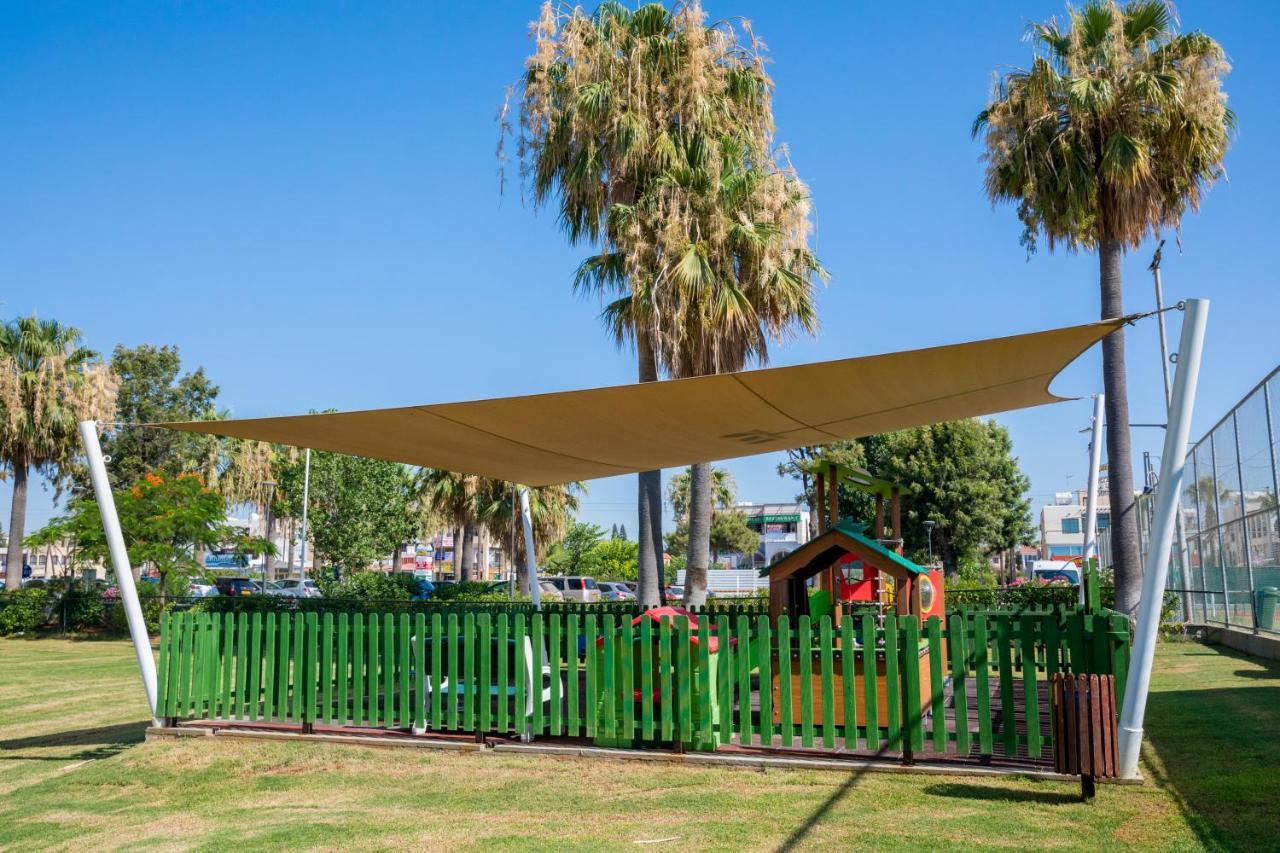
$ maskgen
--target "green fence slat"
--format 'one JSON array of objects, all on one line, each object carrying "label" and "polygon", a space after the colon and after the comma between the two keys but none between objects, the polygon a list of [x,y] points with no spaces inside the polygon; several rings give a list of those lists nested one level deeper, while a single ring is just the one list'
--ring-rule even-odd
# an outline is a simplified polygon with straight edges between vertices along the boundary
[{"label": "green fence slat", "polygon": [[466,731],[475,731],[475,706],[476,684],[475,659],[475,613],[465,612],[462,622],[462,640],[463,702],[461,726]]},{"label": "green fence slat", "polygon": [[753,734],[750,697],[751,693],[750,676],[752,665],[752,642],[750,620],[746,615],[740,613],[737,617],[737,652],[735,661],[737,674],[737,692],[741,700],[738,704],[738,718],[737,729],[742,746],[751,745]]},{"label": "green fence slat", "polygon": [[888,614],[884,620],[884,643],[886,719],[885,723],[889,750],[898,751],[903,750],[901,722],[902,716],[903,698],[902,694],[900,636],[901,627],[896,616]]},{"label": "green fence slat", "polygon": [[[718,715],[717,726],[721,743],[729,743],[732,738],[734,699],[734,647],[728,614],[721,612],[716,617],[716,634],[718,649],[717,683]],[[765,689],[762,681],[762,697]]]},{"label": "green fence slat", "polygon": [[1091,652],[1091,673],[1100,674],[1108,674],[1111,661],[1109,653],[1110,640],[1108,636],[1109,618],[1099,614],[1085,616],[1086,629]]},{"label": "green fence slat", "polygon": [[[965,620],[963,615],[953,613],[948,618],[947,640],[950,659],[950,670],[952,682],[956,749],[957,754],[966,756],[970,747],[967,694],[968,684]],[[935,718],[939,712],[935,709]]]},{"label": "green fence slat", "polygon": [[597,738],[606,744],[612,746],[617,745],[618,730],[617,721],[618,682],[617,675],[617,640],[613,614],[606,612],[602,617],[603,654],[599,676],[602,700],[600,716],[598,723]]},{"label": "green fence slat", "polygon": [[901,637],[902,681],[903,693],[904,750],[909,750],[913,753],[924,750],[923,726],[923,708],[921,684],[920,651],[920,625],[917,618],[905,615],[900,623]]},{"label": "green fence slat", "polygon": [[526,698],[530,687],[526,661],[527,651],[525,641],[525,613],[516,612],[514,619],[513,633],[515,681],[514,729],[523,738],[529,731],[528,705]]},{"label": "green fence slat", "polygon": [[713,687],[711,672],[709,616],[703,616],[698,619],[697,637],[698,641],[696,670],[697,676],[696,692],[697,696],[697,740],[699,749],[714,749],[714,730],[712,695]]},{"label": "green fence slat", "polygon": [[381,663],[381,621],[376,614],[369,614],[366,623],[366,675],[365,679],[366,697],[366,711],[367,725],[378,727],[382,714],[381,689],[380,685],[381,667],[385,664]]},{"label": "green fence slat", "polygon": [[169,672],[169,667],[173,657],[168,646],[171,634],[171,624],[175,614],[169,612],[162,612],[160,620],[159,657],[157,667],[157,717],[170,716],[168,710],[171,693],[171,680]]},{"label": "green fence slat", "polygon": [[635,690],[634,631],[630,618],[625,614],[620,617],[619,626],[620,644],[618,666],[618,676],[620,684],[619,696],[621,715],[621,738],[625,745],[631,745],[635,738],[635,707],[634,694]]},{"label": "green fence slat", "polygon": [[677,710],[679,725],[679,739],[683,745],[691,745],[693,738],[693,678],[689,618],[680,614],[676,621],[676,675],[677,683],[676,692]]},{"label": "green fence slat", "polygon": [[659,650],[661,709],[661,738],[665,741],[675,740],[673,671],[674,663],[672,653],[672,625],[669,617],[664,615],[661,619],[659,629]]},{"label": "green fence slat", "polygon": [[318,716],[318,671],[319,631],[317,613],[311,612],[305,615],[304,653],[302,663],[301,679],[303,694],[303,723],[314,724]]},{"label": "green fence slat", "polygon": [[510,731],[511,722],[510,713],[510,703],[513,692],[509,662],[511,655],[511,647],[509,639],[508,613],[499,613],[496,621],[497,637],[497,728],[499,732],[506,733]]},{"label": "green fence slat", "polygon": [[334,613],[326,612],[323,617],[319,638],[320,648],[320,667],[319,671],[320,697],[320,712],[316,717],[328,724],[333,723],[334,691],[335,682],[333,664],[334,638]]},{"label": "green fence slat", "polygon": [[933,751],[940,753],[946,753],[948,740],[945,717],[944,676],[944,657],[941,620],[935,616],[928,619],[926,627],[929,655],[930,687],[930,717]]},{"label": "green fence slat", "polygon": [[793,744],[795,733],[793,699],[791,636],[789,616],[785,613],[778,616],[777,631],[779,697],[779,727],[780,745],[784,748],[790,748]]},{"label": "green fence slat", "polygon": [[1006,756],[1015,755],[1018,741],[1015,724],[1015,712],[1013,688],[1012,661],[1013,649],[1010,635],[1011,631],[1010,616],[1000,614],[996,619],[996,648],[999,670],[1003,740]]},{"label": "green fence slat", "polygon": [[263,615],[260,611],[252,614],[250,625],[250,663],[248,693],[249,719],[258,719],[260,712],[260,697],[262,686],[262,659]]},{"label": "green fence slat", "polygon": [[203,614],[192,614],[191,619],[193,625],[192,632],[192,646],[189,652],[192,674],[191,679],[189,709],[188,713],[190,717],[197,718],[201,717],[202,695],[205,673],[204,650],[204,638],[203,633],[204,621]]},{"label": "green fence slat", "polygon": [[857,727],[856,652],[854,634],[854,621],[851,615],[843,613],[840,623],[840,663],[842,688],[841,697],[843,712],[843,728],[844,748],[851,750],[857,748]]},{"label": "green fence slat", "polygon": [[552,611],[547,618],[548,665],[550,669],[550,682],[549,732],[551,736],[561,736],[563,722],[561,706],[561,635],[560,614]]},{"label": "green fence slat", "polygon": [[221,682],[218,717],[228,719],[234,717],[232,702],[234,650],[234,615],[228,612],[222,615],[221,648]]},{"label": "green fence slat", "polygon": [[641,727],[640,737],[645,741],[653,741],[655,734],[654,703],[654,669],[655,665],[653,643],[654,642],[652,620],[646,617],[641,620],[639,627],[639,639],[638,643],[639,657],[637,664],[639,671],[640,691]]},{"label": "green fence slat", "polygon": [[[761,614],[757,618],[756,659],[757,663],[759,703],[758,734],[762,745],[768,747],[773,745],[772,671],[772,632],[768,615]],[[750,695],[743,700],[750,706]],[[722,654],[725,648],[721,645]],[[727,699],[732,700],[732,694]]]},{"label": "green fence slat", "polygon": [[445,646],[447,642],[443,627],[442,614],[434,611],[431,618],[431,660],[430,679],[431,707],[431,729],[440,730],[444,724],[443,715],[443,686],[445,682],[445,672],[443,663]]},{"label": "green fence slat", "polygon": [[1067,627],[1068,631],[1068,641],[1070,649],[1070,671],[1074,674],[1083,674],[1090,671],[1085,653],[1084,630],[1084,614],[1079,611],[1068,615]]},{"label": "green fence slat", "polygon": [[800,670],[801,726],[801,742],[803,747],[808,748],[814,746],[814,734],[812,680],[813,642],[810,616],[801,614],[798,621],[798,643]]},{"label": "green fence slat", "polygon": [[1061,671],[1059,653],[1059,619],[1061,611],[1061,607],[1054,607],[1041,621],[1042,634],[1045,658],[1045,679],[1052,684],[1053,675]]},{"label": "green fence slat", "polygon": [[411,650],[411,637],[409,613],[403,612],[399,614],[397,629],[397,652],[398,694],[397,703],[399,728],[411,729],[413,722],[413,716],[410,689],[412,664],[410,656]]},{"label": "green fence slat", "polygon": [[1129,624],[1127,618],[1120,614],[1115,614],[1110,617],[1111,632],[1120,638],[1117,642],[1107,641],[1110,648],[1111,668],[1115,682],[1116,712],[1118,717],[1123,707],[1124,693],[1126,685],[1130,651],[1129,638]]},{"label": "green fence slat", "polygon": [[[427,639],[425,613],[417,612],[414,617],[412,634],[410,640],[412,647],[411,655],[412,663],[412,729],[416,732],[424,732],[427,722]],[[486,614],[486,629],[488,624],[488,614]]]},{"label": "green fence slat", "polygon": [[218,677],[220,669],[219,644],[220,624],[216,614],[203,614],[202,618],[205,628],[204,658],[205,662],[204,702],[206,716],[211,719],[216,717],[216,712],[218,693]]},{"label": "green fence slat", "polygon": [[396,698],[395,694],[396,684],[396,625],[394,615],[387,613],[383,615],[382,634],[382,696],[380,720],[384,727],[394,727],[396,723]]},{"label": "green fence slat", "polygon": [[457,612],[450,612],[447,617],[447,634],[445,642],[445,651],[447,659],[448,675],[447,689],[442,691],[447,699],[446,716],[446,726],[453,731],[459,728],[459,703],[458,698],[461,680],[459,638],[460,626]]},{"label": "green fence slat", "polygon": [[[1036,666],[1032,664],[1024,666],[1023,677],[1025,718],[1028,755],[1033,758],[1040,757],[1041,751],[1039,695]],[[1020,628],[1023,657],[1025,661],[1034,661],[1037,648],[1036,641],[1036,618],[1029,615],[1022,615],[1020,619]]]},{"label": "green fence slat", "polygon": [[269,721],[275,719],[276,711],[276,699],[278,694],[277,679],[277,627],[278,617],[275,612],[268,612],[264,619],[264,638],[262,651],[263,663],[263,673],[262,718]]},{"label": "green fence slat", "polygon": [[[572,697],[579,696],[579,653],[581,657],[582,676],[585,680],[585,693],[578,701],[577,708],[582,718],[579,728],[570,732],[575,735],[581,734],[587,737],[594,737],[597,730],[597,717],[600,701],[595,651],[597,638],[595,616],[589,613],[582,616],[575,614],[570,616],[570,639],[573,645],[568,654],[571,662],[570,673]],[[578,642],[580,636],[582,641],[580,653]],[[581,631],[577,628],[580,619]]]},{"label": "green fence slat", "polygon": [[346,612],[338,614],[337,624],[338,628],[337,637],[337,721],[339,725],[346,726],[351,719],[348,703],[350,622],[350,616]]},{"label": "green fence slat", "polygon": [[563,621],[562,644],[560,652],[564,668],[564,686],[565,708],[564,718],[565,734],[571,737],[581,736],[580,710],[580,694],[578,645],[580,618],[575,611],[564,615]]},{"label": "green fence slat", "polygon": [[176,683],[176,699],[172,716],[185,716],[187,711],[187,702],[189,691],[190,648],[191,614],[185,612],[179,622],[178,629],[175,633],[175,652],[174,656]]},{"label": "green fence slat", "polygon": [[478,634],[477,663],[478,675],[477,679],[476,700],[478,704],[478,711],[476,723],[478,732],[486,733],[492,730],[492,713],[493,697],[492,676],[492,663],[494,652],[491,629],[491,616],[487,611],[477,614],[476,621]]},{"label": "green fence slat", "polygon": [[546,633],[545,614],[536,612],[530,615],[530,639],[532,658],[532,678],[530,686],[530,695],[533,699],[532,732],[535,737],[545,734],[548,722],[546,704],[543,699],[546,688],[543,671],[546,661]]},{"label": "green fence slat", "polygon": [[351,654],[352,658],[351,671],[351,698],[352,706],[351,717],[352,725],[362,727],[365,723],[364,652],[365,648],[364,615],[356,612],[351,618]]},{"label": "green fence slat", "polygon": [[989,654],[987,623],[985,614],[974,614],[973,643],[974,673],[979,734],[979,753],[984,756],[991,756],[994,752],[993,731],[991,711],[989,675],[991,666]]},{"label": "green fence slat", "polygon": [[235,718],[246,719],[248,711],[248,699],[247,695],[248,675],[248,613],[241,612],[237,615],[235,644],[236,652],[236,661],[234,711]]},{"label": "green fence slat", "polygon": [[831,616],[823,615],[819,622],[819,643],[822,713],[822,739],[824,748],[831,749],[835,748],[835,700],[833,651],[833,634]]}]

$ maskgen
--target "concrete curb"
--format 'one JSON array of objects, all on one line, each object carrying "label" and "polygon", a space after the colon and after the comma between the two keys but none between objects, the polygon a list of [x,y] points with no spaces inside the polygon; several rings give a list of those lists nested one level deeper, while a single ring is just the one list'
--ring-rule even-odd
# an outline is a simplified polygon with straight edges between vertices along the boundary
[{"label": "concrete curb", "polygon": [[[688,752],[682,753],[543,743],[494,742],[485,744],[455,740],[440,740],[418,736],[390,735],[367,736],[279,731],[246,728],[198,726],[180,726],[171,728],[148,727],[146,740],[213,737],[292,742],[313,742],[386,749],[407,748],[478,754],[545,756],[574,759],[649,762],[755,770],[817,770],[839,772],[868,772],[939,776],[997,778],[1010,776],[1070,783],[1079,781],[1077,777],[1045,770],[920,763],[909,765],[876,760],[786,756],[762,754]],[[1144,779],[1098,780],[1107,784],[1142,785]]]}]

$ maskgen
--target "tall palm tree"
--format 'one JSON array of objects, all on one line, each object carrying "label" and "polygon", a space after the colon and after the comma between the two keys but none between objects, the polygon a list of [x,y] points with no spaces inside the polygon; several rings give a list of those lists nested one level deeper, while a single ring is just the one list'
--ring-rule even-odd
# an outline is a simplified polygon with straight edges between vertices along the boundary
[{"label": "tall palm tree", "polygon": [[[997,80],[992,99],[974,122],[973,135],[985,134],[986,192],[993,202],[1014,201],[1024,228],[1023,241],[1030,251],[1041,234],[1052,249],[1059,244],[1098,253],[1102,318],[1123,317],[1121,266],[1124,253],[1163,228],[1178,228],[1186,210],[1197,210],[1203,193],[1224,174],[1223,161],[1235,123],[1222,86],[1229,69],[1221,46],[1202,32],[1177,33],[1171,6],[1163,0],[1138,0],[1122,5],[1110,0],[1091,0],[1080,9],[1070,9],[1065,29],[1055,20],[1030,26],[1028,36],[1037,49],[1030,70],[1013,70]],[[1123,331],[1112,332],[1103,342],[1103,357],[1112,545],[1118,610],[1134,613],[1141,587],[1130,440]]]},{"label": "tall palm tree", "polygon": [[29,478],[33,470],[50,477],[60,488],[69,476],[77,456],[79,420],[112,420],[118,383],[108,366],[102,363],[95,352],[82,346],[80,331],[51,320],[42,320],[34,316],[18,318],[0,327],[0,459],[14,477],[6,568],[6,584],[11,590],[21,585],[24,529]]},{"label": "tall palm tree", "polygon": [[[593,243],[599,250],[579,267],[575,289],[613,297],[603,315],[619,346],[635,345],[641,382],[737,369],[767,356],[767,336],[816,325],[811,300],[812,276],[822,271],[807,245],[810,228],[807,190],[773,148],[772,82],[765,72],[761,47],[744,22],[742,32],[726,21],[708,26],[698,0],[680,4],[673,12],[656,2],[632,10],[611,0],[590,13],[546,3],[534,27],[536,46],[522,82],[517,136],[522,167],[536,205],[558,198],[561,222],[572,242]],[[659,597],[661,541],[661,472],[640,474],[640,601],[649,606]],[[694,477],[697,504],[709,526],[710,507],[701,468]]]},{"label": "tall palm tree", "polygon": [[442,517],[449,519],[454,526],[454,575],[461,581],[473,580],[474,568],[472,557],[473,546],[487,482],[485,478],[438,469],[422,468],[416,475],[414,490],[420,503]]}]

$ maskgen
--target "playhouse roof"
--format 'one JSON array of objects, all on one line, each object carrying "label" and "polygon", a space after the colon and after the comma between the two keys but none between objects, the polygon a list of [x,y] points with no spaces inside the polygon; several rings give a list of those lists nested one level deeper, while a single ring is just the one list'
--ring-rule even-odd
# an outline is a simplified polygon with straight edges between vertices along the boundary
[{"label": "playhouse roof", "polygon": [[926,575],[928,570],[894,552],[864,534],[867,525],[845,519],[798,548],[776,563],[761,570],[761,575],[776,580],[796,574],[802,574],[807,577],[835,563],[840,557],[851,553],[861,557],[871,567],[897,575]]},{"label": "playhouse roof", "polygon": [[536,486],[719,460],[847,439],[915,426],[1061,401],[1047,389],[1053,378],[1082,352],[1127,321],[1123,318],[1047,331],[897,353],[668,381],[465,402],[295,416],[162,424],[169,428],[326,450],[469,473]]}]

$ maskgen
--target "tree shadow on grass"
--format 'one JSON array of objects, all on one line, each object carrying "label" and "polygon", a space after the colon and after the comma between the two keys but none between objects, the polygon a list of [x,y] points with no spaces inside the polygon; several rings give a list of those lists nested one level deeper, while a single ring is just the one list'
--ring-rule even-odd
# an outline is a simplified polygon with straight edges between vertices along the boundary
[{"label": "tree shadow on grass", "polygon": [[1015,803],[1034,803],[1052,805],[1078,804],[1081,800],[1079,794],[1050,791],[1039,791],[1003,788],[961,783],[942,783],[925,786],[922,790],[927,795],[962,799],[992,801]]},{"label": "tree shadow on grass", "polygon": [[852,771],[837,789],[831,793],[805,821],[791,833],[785,841],[778,847],[779,852],[796,850],[807,836],[827,815],[859,782],[869,771],[869,767],[861,766]]},{"label": "tree shadow on grass", "polygon": [[[49,733],[27,737],[0,740],[0,761],[21,760],[64,761],[98,759],[112,756],[142,741],[149,721],[142,720],[133,722],[100,727]],[[15,755],[11,752],[31,749],[42,749],[51,747],[87,747],[68,754],[50,755]]]}]

